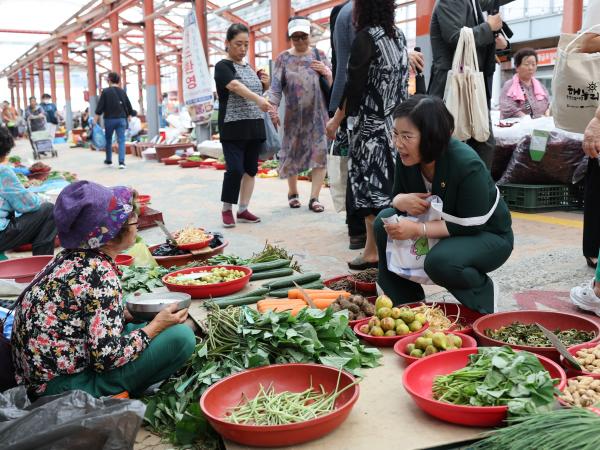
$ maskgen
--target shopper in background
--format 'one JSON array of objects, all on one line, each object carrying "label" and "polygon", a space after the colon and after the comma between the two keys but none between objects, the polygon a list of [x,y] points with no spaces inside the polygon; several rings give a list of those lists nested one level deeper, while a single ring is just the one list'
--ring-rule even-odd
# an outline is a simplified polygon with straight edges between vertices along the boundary
[{"label": "shopper in background", "polygon": [[8,101],[4,101],[3,104],[1,117],[4,124],[10,132],[13,138],[18,138],[18,123],[17,125],[18,118],[18,114],[16,110]]},{"label": "shopper in background", "polygon": [[534,119],[548,114],[549,110],[549,95],[546,89],[535,77],[537,69],[538,58],[535,50],[531,48],[525,48],[518,51],[514,56],[514,63],[516,74],[504,84],[500,96],[500,107],[501,119],[512,118],[516,118],[528,116]]},{"label": "shopper in background", "polygon": [[326,175],[327,157],[327,138],[325,134],[325,126],[328,119],[327,102],[320,84],[320,78],[324,77],[331,87],[332,74],[329,62],[323,52],[310,45],[310,21],[305,17],[291,17],[288,23],[288,35],[292,42],[292,48],[281,53],[276,59],[271,88],[267,96],[274,109],[272,116],[275,125],[281,125],[277,111],[283,95],[285,98],[285,117],[282,147],[279,153],[279,177],[288,181],[288,192],[287,197],[290,208],[301,208],[297,183],[299,173],[311,170],[312,186],[308,208],[312,211],[318,213],[325,211],[318,199]]},{"label": "shopper in background", "polygon": [[[352,22],[353,12],[353,0],[343,5],[337,14],[335,21],[332,25],[332,50],[335,50],[335,61],[333,75],[333,82],[329,107],[329,116],[333,117],[340,104],[347,78],[348,64],[350,53],[356,34],[356,30]],[[346,221],[349,238],[349,249],[355,250],[364,248],[366,243],[366,231],[364,218],[352,210],[352,190],[348,180],[346,195]],[[341,123],[334,140],[334,154],[348,157],[349,147],[346,118]]]},{"label": "shopper in background", "polygon": [[46,93],[42,95],[42,102],[41,106],[44,111],[46,118],[46,129],[50,134],[52,139],[55,139],[56,130],[60,120],[62,120],[61,116],[58,112],[56,104],[52,102],[52,96]]},{"label": "shopper in background", "polygon": [[391,204],[394,171],[396,156],[391,138],[393,125],[392,114],[396,106],[408,97],[409,58],[404,34],[394,26],[395,8],[394,0],[382,0],[375,3],[368,0],[354,0],[354,24],[358,32],[352,46],[348,67],[348,77],[340,105],[334,116],[327,124],[327,134],[332,140],[345,116],[351,123],[349,177],[353,200],[351,208],[365,219],[367,238],[363,254],[348,263],[352,270],[363,270],[370,267],[377,267],[378,255],[373,230],[373,223],[377,214]]},{"label": "shopper in background", "polygon": [[[433,61],[428,93],[440,98],[444,97],[447,75],[451,68],[459,37],[461,28],[466,27],[472,28],[474,35],[480,71],[484,74],[489,111],[492,91],[492,80],[496,65],[495,53],[497,49],[505,49],[508,44],[502,35],[496,34],[502,27],[502,18],[500,14],[488,15],[485,20],[482,12],[492,9],[496,0],[437,0],[431,17],[430,32]],[[487,142],[481,142],[471,139],[467,142],[479,155],[489,169],[491,166],[495,144],[490,120],[490,135]],[[504,5],[515,0],[498,0],[498,5]]]},{"label": "shopper in background", "polygon": [[42,130],[46,129],[46,117],[44,111],[41,106],[37,102],[36,97],[33,96],[29,98],[29,104],[25,111],[25,119],[28,124],[28,128],[30,132],[42,131]]},{"label": "shopper in background", "polygon": [[167,93],[163,93],[162,96],[162,100],[160,105],[159,105],[160,127],[163,128],[168,126],[167,118],[168,114],[169,99]]},{"label": "shopper in background", "polygon": [[219,132],[227,168],[224,175],[221,199],[223,203],[222,218],[224,227],[234,227],[236,223],[231,206],[238,203],[237,222],[260,223],[260,218],[251,213],[248,208],[253,191],[258,167],[258,158],[261,147],[266,138],[265,124],[263,118],[263,112],[270,112],[272,107],[263,94],[269,87],[270,79],[267,73],[260,71],[260,77],[244,59],[249,47],[249,30],[244,24],[233,24],[227,29],[225,45],[227,56],[216,64],[214,74],[219,100]]},{"label": "shopper in background", "polygon": [[120,75],[112,71],[108,76],[109,87],[104,89],[101,94],[95,113],[95,123],[99,123],[101,115],[104,115],[105,134],[106,144],[106,156],[104,164],[108,165],[112,165],[112,140],[114,131],[117,135],[119,162],[119,169],[125,169],[125,132],[127,128],[127,121],[133,109],[129,99],[125,91],[119,87]]},{"label": "shopper in background", "polygon": [[54,251],[54,240],[57,232],[53,217],[53,207],[52,203],[42,202],[37,194],[31,192],[22,185],[12,168],[8,164],[8,159],[10,152],[14,146],[13,138],[6,128],[0,126],[0,252],[5,252],[26,244],[32,244],[32,255],[52,255]]},{"label": "shopper in background", "polygon": [[129,140],[132,141],[138,142],[140,138],[142,131],[142,124],[140,119],[137,115],[137,111],[132,110],[129,119],[127,132]]}]

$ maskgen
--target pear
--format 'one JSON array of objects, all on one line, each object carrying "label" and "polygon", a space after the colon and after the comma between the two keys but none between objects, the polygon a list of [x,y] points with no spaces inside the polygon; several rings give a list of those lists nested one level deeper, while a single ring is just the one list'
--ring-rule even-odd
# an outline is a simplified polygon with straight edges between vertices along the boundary
[{"label": "pear", "polygon": [[390,318],[391,318],[391,309],[387,307],[378,308],[376,314],[379,319]]},{"label": "pear", "polygon": [[388,337],[396,336],[396,332],[392,329],[393,330],[387,330],[384,335]]},{"label": "pear", "polygon": [[437,348],[441,350],[446,350],[448,346],[448,339],[446,335],[444,333],[440,332],[436,332],[435,334],[434,332],[432,339],[433,345]]},{"label": "pear", "polygon": [[415,350],[411,351],[410,356],[418,358],[421,358],[423,355],[423,351],[419,349],[413,349]]},{"label": "pear", "polygon": [[416,320],[420,322],[423,326],[427,321],[426,316],[422,313],[417,313],[414,318],[414,320]]},{"label": "pear", "polygon": [[391,299],[385,295],[381,295],[376,299],[375,306],[376,310],[380,310],[379,309],[384,307],[392,309],[391,308],[393,307],[393,303]]},{"label": "pear", "polygon": [[416,348],[414,343],[411,343],[407,345],[405,349],[405,353],[409,354]]},{"label": "pear", "polygon": [[410,331],[415,332],[421,329],[423,325],[420,321],[416,320],[415,320],[409,324],[409,327]]},{"label": "pear", "polygon": [[400,316],[401,312],[402,312],[400,308],[395,307],[391,309],[391,317],[395,320],[400,318]]},{"label": "pear", "polygon": [[434,345],[430,345],[426,347],[424,354],[427,356],[434,354],[438,352],[438,350]]},{"label": "pear", "polygon": [[410,333],[410,330],[408,326],[402,322],[401,324],[396,326],[396,334],[402,336]]}]

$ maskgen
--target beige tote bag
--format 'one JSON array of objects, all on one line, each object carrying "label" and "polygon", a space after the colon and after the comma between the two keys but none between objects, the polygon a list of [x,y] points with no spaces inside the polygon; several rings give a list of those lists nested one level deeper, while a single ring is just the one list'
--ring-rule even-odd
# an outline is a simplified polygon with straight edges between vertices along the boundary
[{"label": "beige tote bag", "polygon": [[551,108],[556,127],[570,132],[583,133],[587,125],[594,115],[600,103],[600,53],[589,54],[580,52],[580,46],[584,34],[590,32],[600,34],[600,25],[596,25],[576,35],[568,34],[562,34],[559,41],[553,77],[553,96]]},{"label": "beige tote bag", "polygon": [[490,135],[489,122],[489,114],[483,73],[479,71],[475,42],[472,28],[462,27],[456,50],[453,59],[452,69],[449,71],[445,91],[444,100],[455,121],[455,129],[454,136],[462,142],[472,138],[480,142],[486,142]]}]

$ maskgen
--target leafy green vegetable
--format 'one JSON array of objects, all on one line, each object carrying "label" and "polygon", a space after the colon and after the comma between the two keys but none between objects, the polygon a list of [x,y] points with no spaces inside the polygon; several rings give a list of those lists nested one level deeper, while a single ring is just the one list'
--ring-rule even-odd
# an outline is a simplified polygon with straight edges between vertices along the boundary
[{"label": "leafy green vegetable", "polygon": [[[551,343],[536,324],[523,324],[519,322],[514,322],[509,325],[501,327],[497,329],[485,329],[486,336],[512,345],[521,345],[537,347],[552,347]],[[594,331],[586,331],[574,329],[563,330],[557,329],[554,332],[562,343],[568,347],[592,340],[595,336]]]},{"label": "leafy green vegetable", "polygon": [[162,277],[170,272],[170,270],[159,266],[151,268],[145,267],[125,266],[120,268],[122,269],[121,284],[124,295],[140,291],[151,292],[156,288],[164,286],[161,280]]},{"label": "leafy green vegetable", "polygon": [[[262,315],[249,307],[230,307],[222,310],[210,303],[206,324],[207,337],[198,344],[190,361],[177,375],[164,385],[156,395],[148,399],[148,407],[145,419],[156,433],[169,436],[176,444],[188,444],[172,433],[179,427],[179,421],[194,419],[199,427],[204,426],[204,418],[200,418],[191,408],[206,389],[220,379],[245,369],[278,363],[299,363],[316,362],[344,369],[358,376],[362,367],[378,367],[381,354],[377,349],[364,347],[348,326],[348,318],[345,312],[334,313],[331,309],[326,310],[304,309],[294,318],[288,312],[276,313],[271,311]],[[167,411],[165,405],[171,405]]]},{"label": "leafy green vegetable", "polygon": [[433,392],[436,399],[459,405],[486,406],[508,405],[509,414],[515,416],[535,413],[550,410],[554,402],[554,395],[559,392],[554,388],[554,381],[535,355],[528,352],[516,352],[509,347],[500,347],[480,348],[476,354],[470,355],[467,366],[450,374],[436,377],[433,384]]},{"label": "leafy green vegetable", "polygon": [[501,449],[520,450],[550,450],[554,449],[567,450],[596,450],[600,448],[600,418],[598,411],[594,412],[580,408],[568,408],[544,412],[525,417],[520,417],[509,420],[510,426],[494,431],[485,439],[468,447],[473,450],[497,450]]}]

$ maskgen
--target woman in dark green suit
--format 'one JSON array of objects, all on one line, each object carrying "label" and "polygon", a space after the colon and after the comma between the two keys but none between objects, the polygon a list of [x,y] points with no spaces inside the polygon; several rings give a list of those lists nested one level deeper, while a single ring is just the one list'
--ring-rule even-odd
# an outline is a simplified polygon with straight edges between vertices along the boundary
[{"label": "woman in dark green suit", "polygon": [[381,211],[375,222],[375,231],[379,256],[379,287],[397,304],[421,301],[425,296],[421,285],[399,276],[387,269],[386,248],[388,236],[394,240],[417,239],[421,237],[441,239],[425,257],[424,270],[433,282],[445,288],[467,307],[485,313],[496,311],[497,290],[488,274],[505,263],[513,250],[513,237],[510,212],[501,198],[492,215],[484,224],[477,226],[463,226],[441,220],[431,221],[424,224],[405,220],[385,225],[381,219],[395,214],[417,216],[426,212],[430,204],[426,198],[435,194],[442,199],[444,213],[463,218],[486,216],[493,207],[499,194],[487,168],[471,147],[451,137],[454,129],[454,119],[440,99],[419,94],[400,104],[394,114],[394,140],[400,158],[396,166],[392,208]]}]

